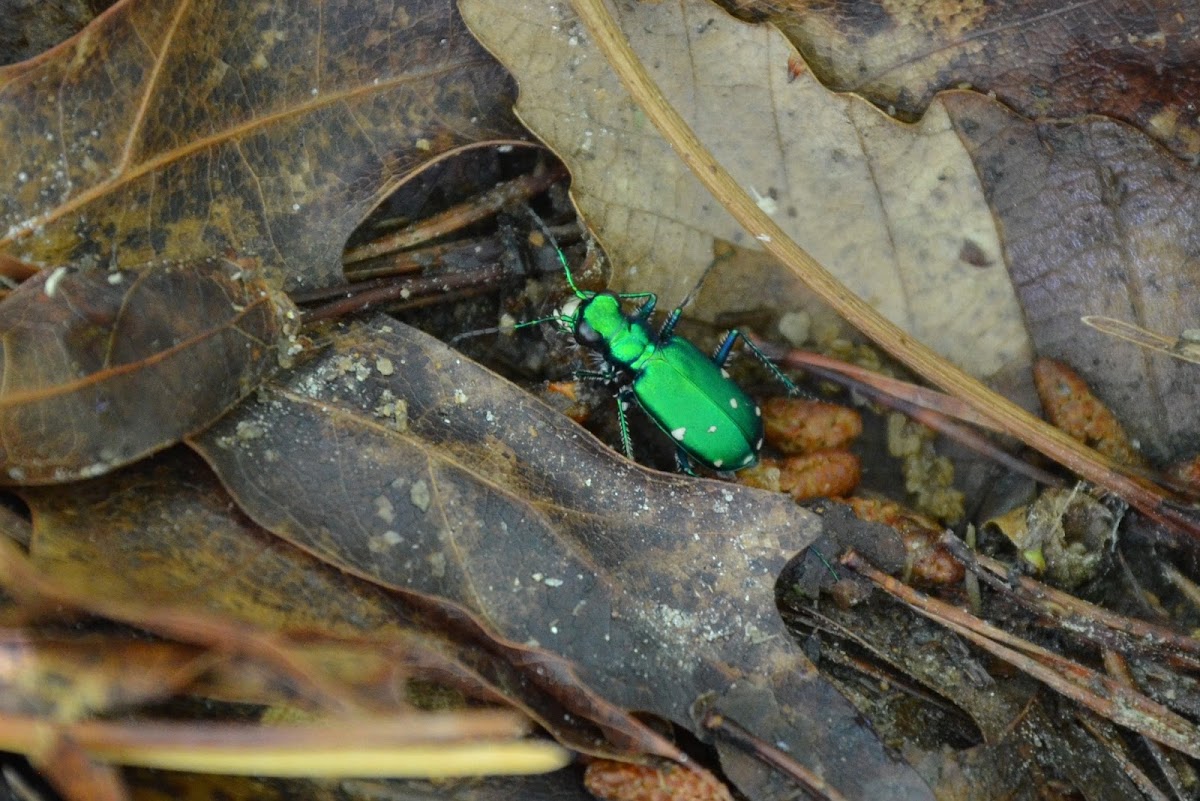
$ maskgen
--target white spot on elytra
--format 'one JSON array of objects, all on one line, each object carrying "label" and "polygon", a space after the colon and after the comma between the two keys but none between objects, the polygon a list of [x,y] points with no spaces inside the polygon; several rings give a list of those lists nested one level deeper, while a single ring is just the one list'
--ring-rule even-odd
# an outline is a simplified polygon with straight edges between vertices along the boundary
[{"label": "white spot on elytra", "polygon": [[737,398],[730,398],[729,403],[732,409],[737,409],[738,407],[738,403],[736,399]]},{"label": "white spot on elytra", "polygon": [[723,460],[718,459],[713,462],[713,466],[716,468],[720,468],[723,464]]},{"label": "white spot on elytra", "polygon": [[753,462],[755,457],[754,454],[749,454],[743,459],[742,464],[744,466],[749,464]]},{"label": "white spot on elytra", "polygon": [[720,372],[723,377],[727,379],[731,377],[729,373],[725,368],[721,368]]},{"label": "white spot on elytra", "polygon": [[717,426],[713,425],[708,428],[708,433],[715,433],[717,430]]},{"label": "white spot on elytra", "polygon": [[672,437],[678,441],[682,441],[686,435],[686,428],[681,427],[671,431]]},{"label": "white spot on elytra", "polygon": [[760,407],[756,405],[755,408],[755,413],[757,417],[761,417],[761,409]]}]

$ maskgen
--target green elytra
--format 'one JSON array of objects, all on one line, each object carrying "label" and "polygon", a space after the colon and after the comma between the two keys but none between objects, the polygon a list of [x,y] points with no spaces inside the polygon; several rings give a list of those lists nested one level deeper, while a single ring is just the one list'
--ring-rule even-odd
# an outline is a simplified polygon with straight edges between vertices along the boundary
[{"label": "green elytra", "polygon": [[[655,293],[622,293],[582,291],[575,284],[569,265],[549,230],[534,216],[556,250],[568,283],[576,297],[558,316],[520,323],[518,328],[553,320],[574,336],[579,344],[603,356],[605,372],[577,374],[610,382],[626,377],[618,392],[618,413],[623,445],[627,456],[634,458],[625,413],[631,396],[653,422],[675,441],[681,467],[689,473],[693,462],[716,471],[735,471],[755,464],[764,438],[760,407],[729,376],[723,366],[739,336],[791,393],[798,390],[751,341],[735,329],[728,332],[712,358],[708,357],[688,340],[673,333],[686,302],[673,310],[656,335],[647,323],[658,301]],[[641,304],[629,314],[622,309],[622,301],[641,300]]]}]

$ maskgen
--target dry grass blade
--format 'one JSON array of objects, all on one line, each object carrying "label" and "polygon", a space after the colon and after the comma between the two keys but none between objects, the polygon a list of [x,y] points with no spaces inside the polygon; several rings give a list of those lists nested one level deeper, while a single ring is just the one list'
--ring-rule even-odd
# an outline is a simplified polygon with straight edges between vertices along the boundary
[{"label": "dry grass blade", "polygon": [[19,716],[0,716],[0,748],[45,759],[64,738],[93,759],[116,764],[209,773],[272,776],[378,777],[439,777],[539,773],[557,769],[569,763],[571,753],[549,741],[517,739],[528,733],[525,718],[503,710],[453,713],[413,714],[382,720],[366,718],[336,719],[306,725],[268,726],[227,723],[173,723],[88,721],[64,723]]},{"label": "dry grass blade", "polygon": [[174,639],[203,645],[224,653],[235,653],[253,657],[273,666],[304,689],[308,699],[320,708],[340,712],[353,712],[358,704],[340,688],[333,685],[290,652],[282,636],[214,616],[166,608],[91,597],[71,590],[42,575],[10,541],[0,536],[0,588],[31,609],[52,610],[61,617],[64,608],[124,623]]},{"label": "dry grass blade", "polygon": [[1134,343],[1138,346],[1166,354],[1174,358],[1200,365],[1200,343],[1196,340],[1194,331],[1188,331],[1178,338],[1168,337],[1130,323],[1102,316],[1086,316],[1080,319],[1085,324],[1105,334]]}]

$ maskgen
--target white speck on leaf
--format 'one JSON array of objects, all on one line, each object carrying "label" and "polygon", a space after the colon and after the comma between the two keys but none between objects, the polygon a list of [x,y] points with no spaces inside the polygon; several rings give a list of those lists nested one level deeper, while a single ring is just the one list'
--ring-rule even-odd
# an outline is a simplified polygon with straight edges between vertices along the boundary
[{"label": "white speck on leaf", "polygon": [[376,516],[388,523],[394,522],[395,514],[394,507],[390,499],[383,495],[379,495],[374,499],[375,511]]},{"label": "white speck on leaf", "polygon": [[410,490],[410,500],[413,505],[423,512],[427,511],[431,501],[431,494],[428,485],[424,479],[420,479],[415,482]]},{"label": "white speck on leaf", "polygon": [[68,272],[68,268],[61,266],[54,269],[46,281],[43,287],[44,294],[50,298],[54,298],[59,284]]}]

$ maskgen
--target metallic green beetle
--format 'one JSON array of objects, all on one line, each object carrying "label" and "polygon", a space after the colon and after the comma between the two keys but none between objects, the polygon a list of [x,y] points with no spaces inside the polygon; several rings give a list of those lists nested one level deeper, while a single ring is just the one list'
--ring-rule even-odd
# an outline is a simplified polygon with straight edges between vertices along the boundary
[{"label": "metallic green beetle", "polygon": [[[620,384],[618,392],[620,429],[625,453],[632,459],[632,447],[625,415],[631,396],[657,425],[674,440],[681,468],[690,473],[692,461],[716,471],[735,471],[755,464],[764,438],[760,407],[730,378],[723,366],[740,335],[736,329],[729,332],[711,359],[687,340],[673,334],[684,305],[673,310],[656,335],[647,323],[658,301],[653,293],[610,293],[579,290],[561,251],[555,246],[568,283],[576,296],[554,320],[583,346],[596,352],[604,359],[605,371],[578,374]],[[791,393],[797,389],[762,352],[743,336],[743,340]],[[643,301],[632,313],[622,310],[622,301]]]},{"label": "metallic green beetle", "polygon": [[632,452],[624,413],[631,395],[651,419],[676,442],[685,469],[689,459],[713,470],[737,470],[754,464],[762,444],[763,431],[760,407],[735,384],[722,367],[739,333],[731,330],[712,360],[687,340],[672,334],[681,310],[674,310],[656,336],[646,322],[655,307],[656,298],[652,294],[631,314],[626,314],[619,304],[630,296],[576,291],[578,302],[574,309],[565,310],[560,322],[571,330],[579,344],[600,353],[610,371],[600,375],[609,380],[625,375],[631,379],[618,390],[621,430],[626,452]]}]

